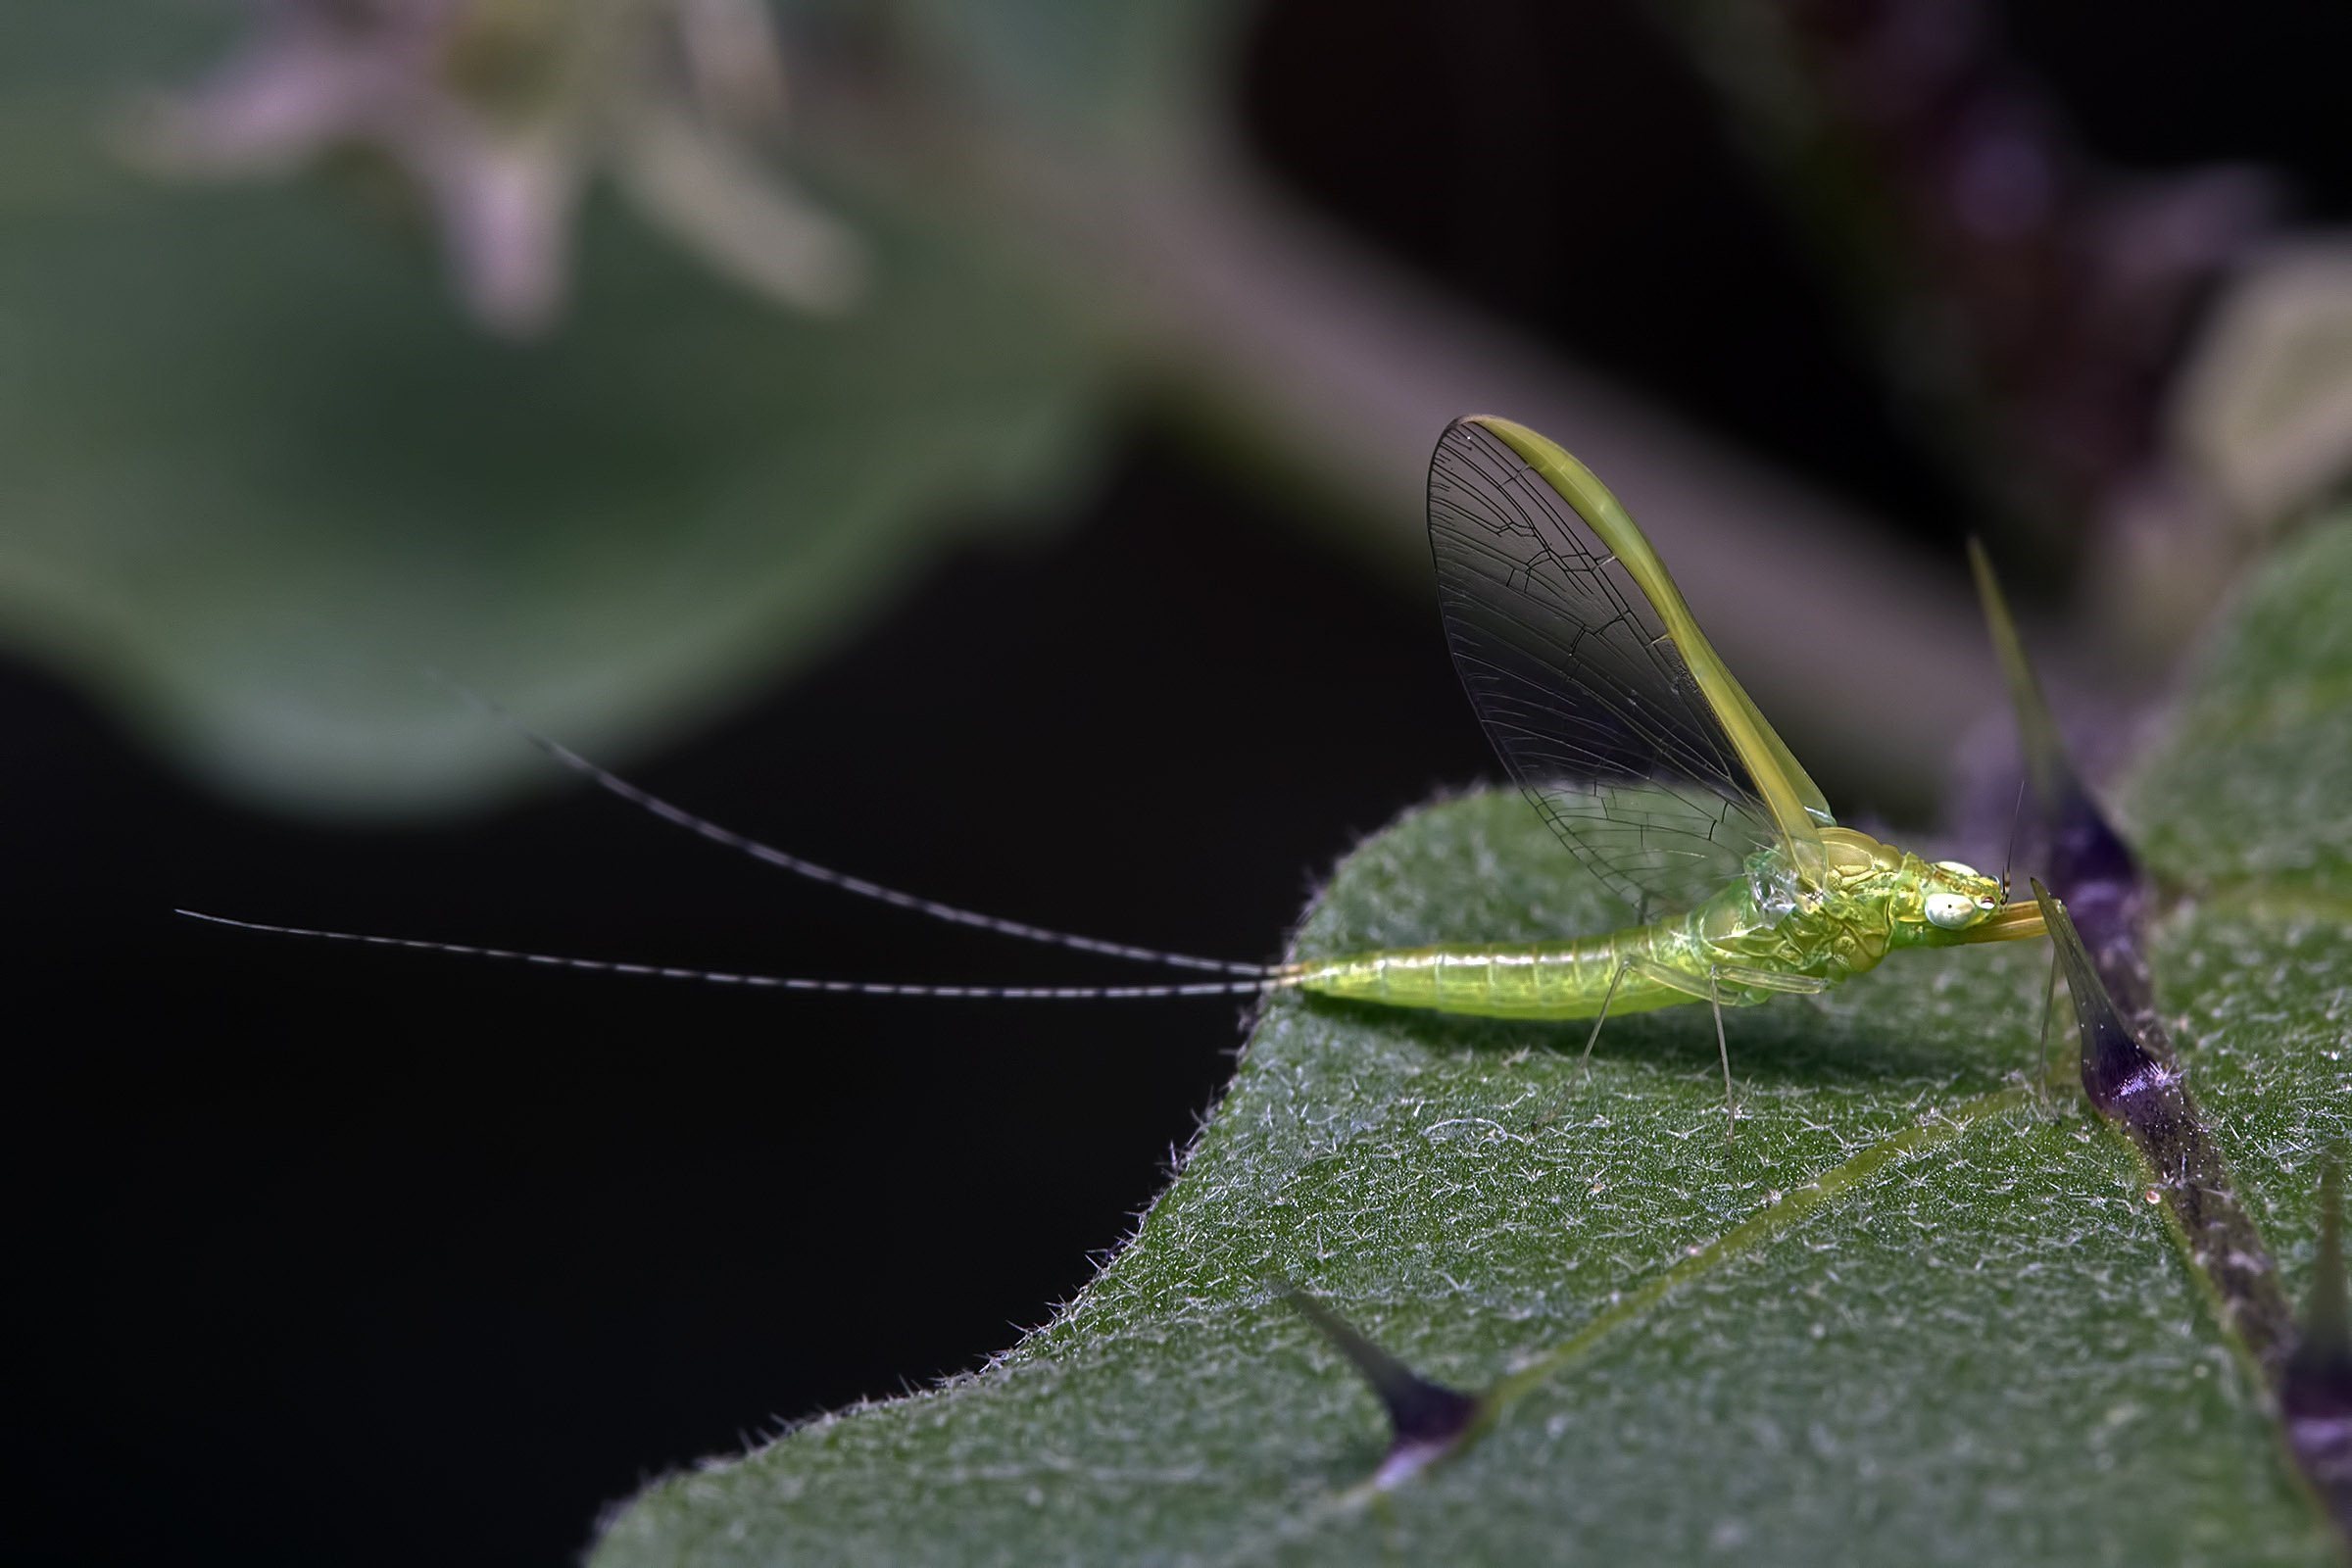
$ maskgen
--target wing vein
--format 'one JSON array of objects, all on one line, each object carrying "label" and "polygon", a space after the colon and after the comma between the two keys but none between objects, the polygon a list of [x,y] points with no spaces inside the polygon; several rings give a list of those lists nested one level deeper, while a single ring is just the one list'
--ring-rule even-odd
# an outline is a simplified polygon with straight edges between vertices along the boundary
[{"label": "wing vein", "polygon": [[1490,430],[1462,420],[1447,429],[1433,460],[1429,487],[1429,524],[1448,646],[1479,719],[1515,781],[1571,851],[1631,906],[1647,914],[1688,907],[1742,874],[1747,857],[1778,842],[1771,815],[1658,615],[1634,578],[1570,504]]}]

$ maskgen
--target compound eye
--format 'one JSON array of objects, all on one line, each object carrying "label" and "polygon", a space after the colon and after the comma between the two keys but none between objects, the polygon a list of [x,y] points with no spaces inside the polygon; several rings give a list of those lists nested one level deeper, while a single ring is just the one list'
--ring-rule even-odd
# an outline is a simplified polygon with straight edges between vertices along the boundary
[{"label": "compound eye", "polygon": [[1948,930],[1962,929],[1974,923],[1978,914],[1977,902],[1966,895],[1942,892],[1930,893],[1925,900],[1925,913],[1928,920],[1936,927]]},{"label": "compound eye", "polygon": [[1975,868],[1967,863],[1954,860],[1943,860],[1935,863],[1938,868],[1962,877],[1974,879],[1980,878],[1982,874]]}]

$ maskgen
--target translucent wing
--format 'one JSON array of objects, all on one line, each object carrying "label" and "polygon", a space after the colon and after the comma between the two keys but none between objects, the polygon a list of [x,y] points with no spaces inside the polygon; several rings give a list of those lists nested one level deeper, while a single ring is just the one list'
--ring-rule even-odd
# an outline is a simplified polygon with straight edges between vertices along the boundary
[{"label": "translucent wing", "polygon": [[[1481,722],[1514,778],[1578,858],[1644,917],[1689,907],[1742,874],[1745,858],[1762,847],[1781,846],[1802,870],[1804,842],[1819,854],[1811,825],[1832,820],[1816,789],[1702,640],[1674,588],[1621,510],[1593,480],[1591,491],[1614,515],[1604,520],[1627,549],[1612,548],[1575,504],[1497,433],[1497,426],[1556,452],[1532,433],[1494,421],[1462,420],[1447,428],[1433,459],[1429,482],[1429,523],[1443,616],[1452,656]],[[1666,607],[1654,602],[1620,557],[1637,552]],[[1750,757],[1769,774],[1780,798],[1778,808],[1759,788]],[[1686,647],[1715,675],[1713,700],[1693,671]]]}]

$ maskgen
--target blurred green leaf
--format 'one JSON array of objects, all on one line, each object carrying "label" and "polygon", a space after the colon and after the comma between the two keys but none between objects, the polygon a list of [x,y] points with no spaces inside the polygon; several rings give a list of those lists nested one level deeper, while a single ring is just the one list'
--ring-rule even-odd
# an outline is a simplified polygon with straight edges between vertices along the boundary
[{"label": "blurred green leaf", "polygon": [[[1903,955],[1837,993],[1731,1015],[1745,1121],[1725,1146],[1711,1022],[1697,1009],[1610,1024],[1587,1087],[1573,1060],[1583,1033],[1276,999],[1263,1010],[1231,1095],[1137,1239],[1056,1321],[982,1371],[930,1392],[818,1420],[751,1454],[656,1485],[610,1526],[596,1563],[1418,1562],[1927,1562],[2337,1561],[2336,1544],[2283,1459],[2255,1372],[2222,1329],[2130,1146],[2078,1108],[2043,1109],[2027,1088],[2047,956],[2040,947]],[[2352,1080],[2341,1022],[2352,1000],[2351,906],[2253,898],[2170,914],[2153,956],[2193,1080],[2293,1291],[2302,1289],[2317,1233],[2315,1152],[2352,1131]],[[1612,913],[1519,798],[1483,795],[1418,811],[1354,854],[1313,909],[1298,945],[1306,955],[1444,939],[1526,940],[1593,927]],[[2339,723],[2352,640],[2269,635],[2276,624],[2352,623],[2352,516],[2263,575],[2182,712],[2261,693],[2263,707],[2201,744],[2211,776],[2276,769],[2300,775],[2278,790],[2352,800],[2352,752],[2297,742]],[[1276,1270],[1309,1287],[1424,1373],[1459,1388],[1505,1387],[1501,1416],[1459,1456],[1375,1501],[1360,1490],[1384,1444],[1375,1405],[1339,1358],[1263,1283]],[[2260,862],[2308,824],[2229,810],[2229,794],[2178,787],[2169,748],[2137,777],[2131,801],[2152,850],[2229,841]],[[2307,852],[2341,873],[2346,848],[2328,838]]]},{"label": "blurred green leaf", "polygon": [[611,757],[808,659],[952,540],[979,529],[1031,525],[1065,503],[1094,459],[1106,368],[1099,343],[1054,292],[971,227],[864,201],[833,203],[873,252],[872,288],[853,313],[825,321],[777,311],[732,288],[603,202],[586,215],[573,317],[548,340],[521,348],[473,333],[445,296],[427,232],[395,191],[365,172],[267,187],[156,185],[114,169],[93,145],[111,97],[74,73],[112,33],[51,21],[0,96],[0,633],[101,690],[217,781],[310,808],[408,808],[467,796],[529,761],[419,675],[444,668]]}]

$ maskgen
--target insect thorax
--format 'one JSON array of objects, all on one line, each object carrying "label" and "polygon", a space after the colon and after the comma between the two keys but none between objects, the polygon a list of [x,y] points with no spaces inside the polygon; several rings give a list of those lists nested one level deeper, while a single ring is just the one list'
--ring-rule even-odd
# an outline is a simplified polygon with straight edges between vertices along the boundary
[{"label": "insect thorax", "polygon": [[1850,829],[1833,827],[1823,831],[1827,862],[1825,886],[1802,888],[1785,854],[1774,848],[1749,858],[1746,877],[1692,912],[1690,933],[1719,963],[1799,973],[1835,981],[1871,968],[1902,941],[1915,916],[1922,863],[1905,852]]}]

